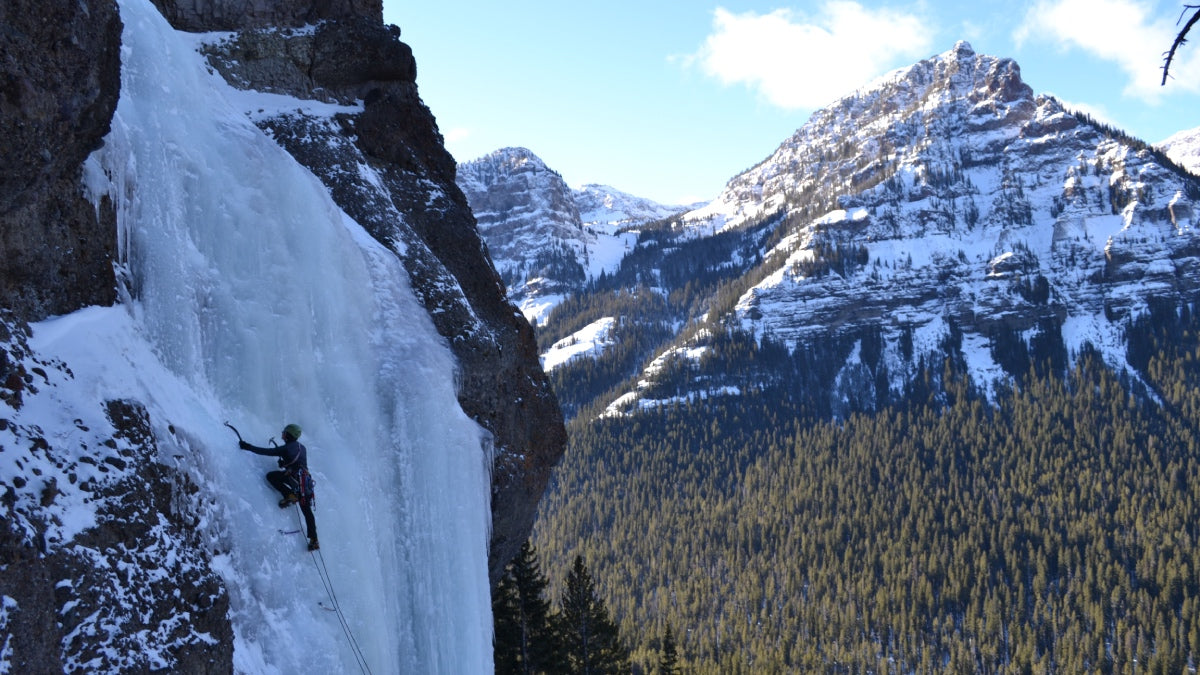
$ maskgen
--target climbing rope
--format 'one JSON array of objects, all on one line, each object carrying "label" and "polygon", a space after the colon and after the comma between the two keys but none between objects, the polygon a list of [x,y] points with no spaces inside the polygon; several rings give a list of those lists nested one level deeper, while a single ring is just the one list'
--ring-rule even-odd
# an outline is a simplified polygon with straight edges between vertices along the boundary
[{"label": "climbing rope", "polygon": [[[331,604],[331,608],[338,616],[341,626],[354,654],[361,671],[369,675],[373,674],[342,610],[336,596],[329,573],[319,548],[310,552],[319,576],[325,588]],[[303,520],[298,506],[295,510],[299,523],[303,526]],[[319,603],[323,607],[324,603]]]}]

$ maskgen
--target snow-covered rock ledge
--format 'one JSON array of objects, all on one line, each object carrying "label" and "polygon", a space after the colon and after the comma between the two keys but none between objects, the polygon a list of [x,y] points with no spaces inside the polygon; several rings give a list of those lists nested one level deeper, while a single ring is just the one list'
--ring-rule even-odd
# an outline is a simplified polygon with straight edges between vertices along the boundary
[{"label": "snow-covered rock ledge", "polygon": [[[162,463],[147,409],[136,400],[89,398],[97,394],[90,377],[77,377],[66,361],[40,356],[31,345],[30,327],[9,317],[0,323],[0,560],[0,632],[6,636],[0,647],[0,673],[123,672],[165,669],[198,673],[227,673],[232,671],[232,630],[228,615],[229,598],[219,576],[210,568],[201,540],[200,515],[193,511],[195,487],[185,473]],[[123,312],[118,308],[82,310],[83,317]],[[74,316],[57,321],[78,321]]]}]

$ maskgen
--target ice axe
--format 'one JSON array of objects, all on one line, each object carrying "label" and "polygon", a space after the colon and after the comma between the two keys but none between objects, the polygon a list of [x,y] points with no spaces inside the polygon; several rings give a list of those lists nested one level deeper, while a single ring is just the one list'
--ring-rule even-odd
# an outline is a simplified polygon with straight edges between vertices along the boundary
[{"label": "ice axe", "polygon": [[[239,443],[244,443],[244,440],[241,435],[237,428],[232,425],[227,421],[225,421],[224,425],[230,428],[237,436],[239,440]],[[270,442],[273,447],[278,446],[273,436],[270,440]]]},{"label": "ice axe", "polygon": [[235,434],[238,437],[239,443],[243,443],[244,441],[240,433],[237,428],[232,425],[227,421],[225,420],[224,425],[230,428]]}]

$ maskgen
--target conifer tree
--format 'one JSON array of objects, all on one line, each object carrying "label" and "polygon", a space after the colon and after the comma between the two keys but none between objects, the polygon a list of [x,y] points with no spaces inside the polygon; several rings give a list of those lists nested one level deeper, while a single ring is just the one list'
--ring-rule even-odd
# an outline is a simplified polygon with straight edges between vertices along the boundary
[{"label": "conifer tree", "polygon": [[495,672],[499,674],[529,675],[552,671],[552,662],[556,650],[549,617],[550,606],[544,595],[548,584],[541,572],[534,547],[528,539],[523,545],[517,557],[510,563],[498,585],[493,602],[494,630],[494,656]]},{"label": "conifer tree", "polygon": [[663,639],[660,658],[658,668],[659,675],[676,675],[678,660],[677,649],[671,626],[667,625]]},{"label": "conifer tree", "polygon": [[583,675],[598,675],[630,672],[629,652],[621,643],[617,628],[602,600],[596,596],[594,582],[581,556],[577,555],[566,579],[566,587],[560,600],[560,611],[556,616],[557,632],[568,672]]}]

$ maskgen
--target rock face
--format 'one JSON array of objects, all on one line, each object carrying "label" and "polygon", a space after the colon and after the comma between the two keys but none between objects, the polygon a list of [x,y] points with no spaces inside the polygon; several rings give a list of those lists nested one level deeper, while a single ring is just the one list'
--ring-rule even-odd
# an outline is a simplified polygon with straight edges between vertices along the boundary
[{"label": "rock face", "polygon": [[505,148],[460,165],[457,180],[477,219],[479,231],[513,300],[531,320],[544,318],[561,299],[582,289],[588,280],[612,268],[632,245],[637,235],[626,230],[685,211],[684,207],[667,206],[601,185],[587,185],[577,190],[570,188],[559,174],[526,148]]},{"label": "rock face", "polygon": [[382,22],[382,0],[318,0],[278,2],[271,0],[151,0],[176,29],[196,32],[211,31],[230,31],[268,27],[295,27],[330,20],[366,18],[377,24]]},{"label": "rock face", "polygon": [[595,245],[596,235],[584,229],[572,191],[559,174],[548,168],[540,158],[524,148],[505,148],[460,166],[458,182],[469,202],[478,221],[479,227],[504,282],[517,301],[532,297],[566,293],[581,286],[586,279],[585,259],[589,247]]},{"label": "rock face", "polygon": [[[89,416],[103,421],[89,428],[79,418],[72,438],[47,438],[36,424],[22,421],[26,405],[60,407],[53,394],[55,384],[72,376],[64,364],[42,362],[27,346],[28,322],[116,300],[114,262],[117,239],[114,213],[105,200],[98,210],[83,196],[81,165],[107,134],[119,93],[121,22],[112,0],[33,2],[14,0],[0,5],[0,78],[0,289],[0,448],[23,471],[0,482],[0,630],[5,666],[22,673],[58,673],[107,668],[130,672],[167,668],[200,673],[229,673],[232,669],[232,635],[226,592],[193,531],[195,516],[186,475],[156,462],[157,449],[144,408],[134,401],[95,401]],[[72,521],[90,518],[92,526],[81,532],[69,531]],[[87,637],[102,633],[112,638],[104,642]]]},{"label": "rock face", "polygon": [[90,304],[111,304],[117,295],[113,264],[116,241],[115,216],[108,207],[97,210],[83,195],[80,179],[82,161],[99,146],[107,133],[119,92],[121,23],[114,0],[34,2],[30,0],[10,0],[0,5],[0,66],[0,211],[0,305],[13,310],[22,319],[32,320],[68,312]]},{"label": "rock face", "polygon": [[232,627],[228,618],[228,595],[199,540],[196,525],[202,517],[194,486],[183,472],[159,463],[157,446],[146,410],[134,400],[96,401],[92,410],[71,410],[78,415],[71,438],[47,437],[36,422],[44,413],[34,412],[32,421],[25,420],[25,409],[57,405],[56,388],[74,376],[64,363],[41,361],[27,346],[27,326],[7,315],[0,324],[0,447],[21,471],[4,479],[0,504],[4,524],[0,528],[0,634],[6,635],[5,661],[20,673],[55,673],[94,670],[141,672],[164,668],[199,673],[232,672]]},{"label": "rock face", "polygon": [[[232,84],[244,88],[330,102],[351,104],[378,88],[410,88],[415,98],[416,66],[410,47],[398,40],[399,30],[365,18],[357,17],[336,21],[323,21],[312,27],[297,29],[271,27],[240,31],[209,51],[212,56],[211,64]],[[352,43],[355,49],[346,49]]]}]

